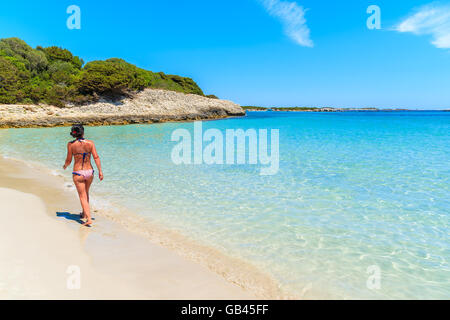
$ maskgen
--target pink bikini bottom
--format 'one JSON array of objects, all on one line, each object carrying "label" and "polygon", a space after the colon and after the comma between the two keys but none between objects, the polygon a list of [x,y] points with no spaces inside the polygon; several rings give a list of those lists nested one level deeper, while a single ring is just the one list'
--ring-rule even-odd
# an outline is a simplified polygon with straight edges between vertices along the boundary
[{"label": "pink bikini bottom", "polygon": [[85,181],[86,180],[93,176],[94,172],[94,170],[92,169],[88,170],[83,170],[75,171],[71,174],[79,176],[84,177]]}]

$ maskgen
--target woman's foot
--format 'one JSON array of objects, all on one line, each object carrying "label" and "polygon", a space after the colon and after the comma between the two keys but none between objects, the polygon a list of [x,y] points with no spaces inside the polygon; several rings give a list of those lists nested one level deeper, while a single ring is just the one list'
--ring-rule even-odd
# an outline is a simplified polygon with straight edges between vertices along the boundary
[{"label": "woman's foot", "polygon": [[86,217],[84,212],[81,212],[80,215],[80,219],[85,219]]},{"label": "woman's foot", "polygon": [[91,219],[90,219],[81,225],[86,226],[91,226],[93,222],[92,221]]}]

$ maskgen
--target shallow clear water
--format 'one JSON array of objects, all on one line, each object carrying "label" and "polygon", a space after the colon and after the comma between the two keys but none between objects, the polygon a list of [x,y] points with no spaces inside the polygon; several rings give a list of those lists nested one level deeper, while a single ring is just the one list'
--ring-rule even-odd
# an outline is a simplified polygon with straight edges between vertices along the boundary
[{"label": "shallow clear water", "polygon": [[[87,128],[87,138],[95,140],[104,168],[105,182],[94,186],[97,195],[107,194],[109,199],[234,256],[247,260],[272,274],[286,290],[308,297],[355,298],[450,298],[450,239],[450,112],[377,112],[315,113],[251,112],[244,118],[203,122],[203,129],[260,128],[279,129],[280,170],[276,175],[259,176],[261,165],[175,165],[170,158],[175,143],[169,140],[174,129],[185,128],[193,132],[193,123],[175,123]],[[0,151],[2,155],[38,161],[61,173],[70,128],[46,128],[42,129],[14,129],[0,130]],[[370,289],[367,285],[371,265],[380,269],[380,289]],[[63,173],[70,179],[70,171]]]}]

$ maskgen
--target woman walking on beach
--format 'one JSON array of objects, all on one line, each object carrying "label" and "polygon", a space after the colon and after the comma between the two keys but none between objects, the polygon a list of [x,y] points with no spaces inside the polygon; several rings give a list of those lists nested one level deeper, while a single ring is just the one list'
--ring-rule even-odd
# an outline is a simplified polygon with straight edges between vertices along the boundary
[{"label": "woman walking on beach", "polygon": [[67,155],[65,163],[63,167],[64,171],[72,162],[72,157],[74,158],[73,179],[75,185],[78,193],[83,211],[81,217],[87,221],[82,225],[87,226],[92,224],[92,221],[89,204],[89,190],[94,178],[94,171],[90,159],[92,154],[93,157],[99,172],[99,178],[101,182],[103,179],[103,175],[101,167],[100,159],[96,150],[94,142],[89,140],[84,139],[84,128],[81,124],[72,126],[70,134],[76,139],[68,143],[67,148]]}]

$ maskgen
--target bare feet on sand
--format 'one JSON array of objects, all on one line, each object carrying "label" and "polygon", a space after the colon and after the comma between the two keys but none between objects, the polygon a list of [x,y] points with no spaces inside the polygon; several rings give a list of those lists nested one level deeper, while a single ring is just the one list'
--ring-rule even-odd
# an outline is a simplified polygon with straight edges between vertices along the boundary
[{"label": "bare feet on sand", "polygon": [[89,220],[82,224],[84,226],[91,226],[93,222],[90,218]]}]

